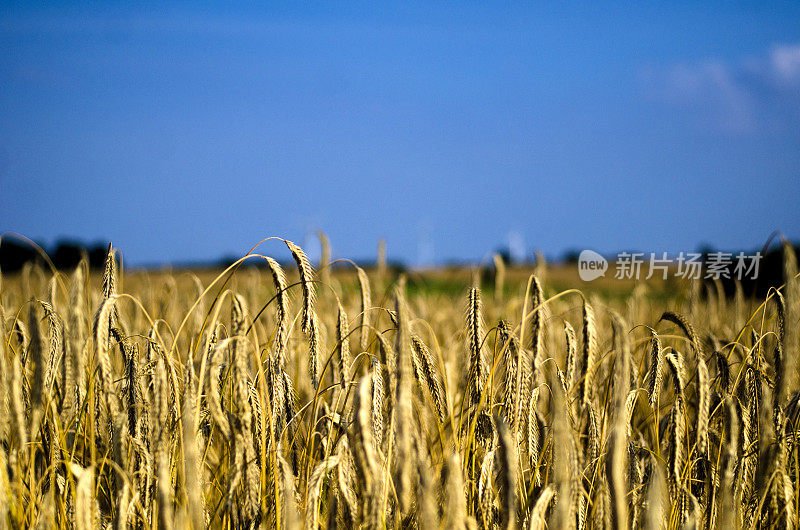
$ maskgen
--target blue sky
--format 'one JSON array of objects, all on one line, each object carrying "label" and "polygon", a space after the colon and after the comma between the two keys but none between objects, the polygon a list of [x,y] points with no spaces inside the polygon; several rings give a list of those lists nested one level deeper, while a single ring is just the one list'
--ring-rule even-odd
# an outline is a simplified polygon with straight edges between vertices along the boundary
[{"label": "blue sky", "polygon": [[329,234],[336,257],[373,257],[377,240],[386,237],[389,256],[415,263],[458,259],[477,260],[508,242],[556,256],[567,249],[693,251],[703,242],[727,249],[759,247],[775,228],[796,240],[800,233],[800,3],[607,3],[405,3],[388,7],[370,3],[238,4],[235,9],[207,4],[46,3],[1,4],[0,17],[0,231],[15,231],[50,243],[61,237],[114,240],[132,264],[211,259],[227,254],[241,254],[264,236],[278,235],[302,242],[320,228]]}]

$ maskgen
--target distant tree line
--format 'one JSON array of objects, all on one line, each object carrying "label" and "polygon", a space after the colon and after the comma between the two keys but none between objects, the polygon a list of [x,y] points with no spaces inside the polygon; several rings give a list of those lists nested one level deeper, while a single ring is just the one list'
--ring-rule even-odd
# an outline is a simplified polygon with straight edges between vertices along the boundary
[{"label": "distant tree line", "polygon": [[[746,276],[741,280],[742,290],[746,296],[754,296],[758,298],[766,298],[769,288],[776,288],[784,284],[787,280],[784,276],[784,247],[775,245],[765,251],[761,250],[761,258],[758,269],[757,277]],[[720,277],[726,295],[733,296],[736,289],[736,275],[734,269],[735,265],[731,263],[726,268],[728,273],[726,277]],[[709,248],[702,249],[704,260],[707,261],[711,252]],[[792,247],[796,256],[800,255],[800,245],[794,243]]]},{"label": "distant tree line", "polygon": [[[89,245],[73,240],[60,240],[50,247],[40,244],[47,254],[55,267],[60,270],[70,270],[77,266],[85,254],[91,269],[103,269],[109,242],[97,242]],[[746,296],[766,297],[769,287],[777,287],[785,283],[784,272],[784,251],[782,246],[774,244],[762,250],[757,277],[744,277],[740,282]],[[45,261],[41,254],[29,243],[10,237],[3,237],[0,241],[0,271],[7,273],[17,272],[27,263],[38,263],[45,266]],[[719,278],[726,294],[732,296],[736,289],[734,262],[728,266],[728,274]],[[225,256],[215,263],[195,264],[193,266],[212,267],[226,267],[239,259],[232,256]],[[569,249],[556,263],[577,263],[579,251]],[[389,273],[398,274],[406,271],[406,267],[400,262],[390,262],[388,266]],[[501,248],[496,251],[506,264],[515,264],[508,248]],[[715,251],[709,246],[704,246],[699,251],[703,256],[703,272],[708,258]],[[264,267],[262,260],[249,260],[242,265],[246,267]],[[794,243],[795,254],[800,255],[800,245]],[[534,262],[527,260],[516,265],[528,265]],[[369,267],[372,263],[363,263],[360,265]],[[711,287],[713,282],[705,280]],[[755,251],[745,253],[752,255]]]},{"label": "distant tree line", "polygon": [[[108,242],[100,242],[90,245],[86,245],[80,242],[67,240],[61,240],[49,248],[40,244],[45,251],[56,268],[62,270],[68,270],[76,267],[84,255],[87,257],[90,267],[97,270],[104,266],[108,246]],[[5,273],[11,273],[21,270],[26,263],[38,263],[44,265],[45,261],[41,254],[31,244],[4,236],[0,242],[0,270]]]}]

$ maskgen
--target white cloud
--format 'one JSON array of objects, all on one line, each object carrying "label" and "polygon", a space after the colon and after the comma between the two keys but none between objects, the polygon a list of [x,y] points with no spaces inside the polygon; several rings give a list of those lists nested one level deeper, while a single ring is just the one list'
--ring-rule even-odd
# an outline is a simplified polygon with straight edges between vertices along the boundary
[{"label": "white cloud", "polygon": [[796,88],[800,88],[800,44],[794,45],[782,45],[774,47],[770,55],[770,65],[773,72],[778,76],[778,80]]},{"label": "white cloud", "polygon": [[644,71],[642,77],[649,92],[662,102],[679,109],[688,110],[698,125],[736,134],[753,132],[758,130],[791,127],[800,125],[800,44],[782,44],[773,46],[766,54],[754,57],[744,57],[737,61],[725,61],[711,58],[701,62],[690,64],[675,64],[665,67],[650,68]]}]

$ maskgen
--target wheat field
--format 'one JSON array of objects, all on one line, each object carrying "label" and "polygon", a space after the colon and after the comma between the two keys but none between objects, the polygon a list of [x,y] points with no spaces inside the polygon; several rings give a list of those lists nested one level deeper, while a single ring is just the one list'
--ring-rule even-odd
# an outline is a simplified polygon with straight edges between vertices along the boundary
[{"label": "wheat field", "polygon": [[800,316],[800,287],[795,256],[787,245],[784,271],[788,283],[760,301],[688,280],[666,296],[653,297],[647,284],[612,294],[551,287],[544,263],[531,270],[507,270],[497,259],[491,279],[466,272],[453,289],[429,289],[411,273],[396,275],[381,262],[366,270],[345,259],[332,266],[326,252],[316,266],[291,242],[271,237],[225,271],[125,272],[111,246],[103,274],[92,274],[85,260],[76,270],[57,272],[46,266],[27,266],[20,274],[0,276],[0,528],[286,528],[719,529],[797,528],[800,499],[798,320]]}]

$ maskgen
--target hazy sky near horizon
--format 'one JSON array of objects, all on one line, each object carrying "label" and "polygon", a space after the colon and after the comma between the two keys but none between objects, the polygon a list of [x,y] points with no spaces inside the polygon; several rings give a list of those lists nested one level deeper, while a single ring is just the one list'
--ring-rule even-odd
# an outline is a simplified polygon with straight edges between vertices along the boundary
[{"label": "hazy sky near horizon", "polygon": [[[693,251],[702,243],[733,249],[760,247],[774,229],[800,239],[800,2],[622,3],[411,2],[394,5],[350,2],[255,3],[221,7],[206,3],[49,3],[2,3],[0,18],[0,232],[13,231],[50,243],[60,237],[113,241],[132,264],[202,260],[241,254],[263,237],[278,235],[303,243],[318,229],[329,233],[335,257],[372,258],[378,238],[386,237],[389,256],[417,264],[455,259],[479,260],[503,244],[557,255],[567,249]],[[263,250],[284,257],[285,249],[270,245]]]}]

